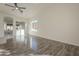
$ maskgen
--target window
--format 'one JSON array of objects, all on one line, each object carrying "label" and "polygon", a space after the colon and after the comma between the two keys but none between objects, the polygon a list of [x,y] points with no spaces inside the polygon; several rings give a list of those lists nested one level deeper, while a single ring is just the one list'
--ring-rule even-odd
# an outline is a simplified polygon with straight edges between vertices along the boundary
[{"label": "window", "polygon": [[31,31],[37,32],[37,26],[38,20],[35,20],[31,21]]}]

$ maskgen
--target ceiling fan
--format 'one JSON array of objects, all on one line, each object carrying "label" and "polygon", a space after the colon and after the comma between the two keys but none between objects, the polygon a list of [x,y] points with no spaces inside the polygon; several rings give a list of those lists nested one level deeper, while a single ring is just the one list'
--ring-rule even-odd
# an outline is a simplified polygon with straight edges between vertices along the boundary
[{"label": "ceiling fan", "polygon": [[22,13],[23,13],[23,9],[27,9],[25,7],[21,7],[16,4],[18,3],[14,3],[14,6],[6,4],[4,5],[14,8],[13,10],[18,10]]}]

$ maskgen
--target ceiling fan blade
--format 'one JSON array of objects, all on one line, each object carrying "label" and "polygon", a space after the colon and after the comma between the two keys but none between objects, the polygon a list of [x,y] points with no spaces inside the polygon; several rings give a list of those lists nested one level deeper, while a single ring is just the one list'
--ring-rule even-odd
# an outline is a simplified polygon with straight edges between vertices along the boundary
[{"label": "ceiling fan blade", "polygon": [[12,9],[13,12],[15,9]]},{"label": "ceiling fan blade", "polygon": [[6,4],[4,5],[11,7],[15,7],[7,4]]},{"label": "ceiling fan blade", "polygon": [[21,9],[27,9],[24,7],[18,7]]},{"label": "ceiling fan blade", "polygon": [[20,9],[17,9],[22,13],[24,12]]},{"label": "ceiling fan blade", "polygon": [[15,6],[18,7],[17,4],[18,3],[14,3]]}]

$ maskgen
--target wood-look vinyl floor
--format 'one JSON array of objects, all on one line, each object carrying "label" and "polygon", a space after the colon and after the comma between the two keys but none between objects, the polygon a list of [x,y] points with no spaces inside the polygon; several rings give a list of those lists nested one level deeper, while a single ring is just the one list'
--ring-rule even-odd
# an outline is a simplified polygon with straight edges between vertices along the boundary
[{"label": "wood-look vinyl floor", "polygon": [[17,41],[17,39],[8,39],[6,44],[4,44],[0,45],[0,56],[40,56],[38,55],[47,56],[79,56],[79,47],[77,46],[67,44],[56,41],[55,41],[48,39],[43,38],[34,36],[30,36],[26,38],[25,39],[25,40],[21,42],[22,41]]}]

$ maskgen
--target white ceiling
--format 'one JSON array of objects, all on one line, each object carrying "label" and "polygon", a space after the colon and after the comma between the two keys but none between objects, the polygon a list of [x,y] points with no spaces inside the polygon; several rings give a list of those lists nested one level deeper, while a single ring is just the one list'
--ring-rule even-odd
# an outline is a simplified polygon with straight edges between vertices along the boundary
[{"label": "white ceiling", "polygon": [[[75,6],[79,7],[79,4],[56,4],[50,3],[52,4],[45,3],[47,4],[43,3],[42,4],[40,3],[18,3],[18,6],[21,6],[26,7],[26,11],[25,9],[23,13],[20,13],[18,10],[12,11],[12,7],[6,6],[5,5],[0,3],[0,12],[2,12],[15,15],[18,16],[26,18],[33,17],[35,17],[40,14],[46,12],[44,11],[48,12],[46,11],[47,9],[49,13],[50,11],[51,9],[51,11],[56,9],[56,7],[60,9],[61,8],[63,7],[61,6],[67,6],[67,9],[69,5],[70,7],[68,8]],[[9,3],[9,5],[14,5],[11,3]]]},{"label": "white ceiling", "polygon": [[[18,3],[18,6],[22,6],[26,8],[27,9],[22,11],[24,12],[22,13],[17,10],[12,11],[13,8],[8,6],[3,5],[5,4],[0,4],[0,11],[6,13],[11,14],[22,17],[26,18],[30,17],[34,17],[38,12],[39,14],[39,12],[42,7],[42,6],[39,5],[41,4],[33,4],[29,3],[28,5],[28,3],[24,4],[25,3],[21,4],[23,3]],[[14,5],[10,3],[9,3],[9,5]]]}]

